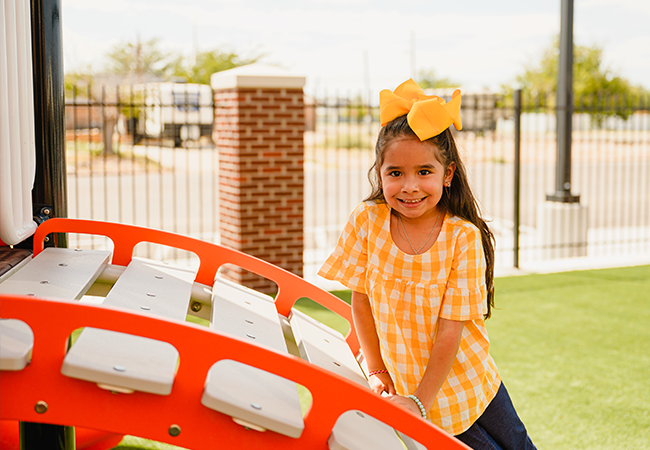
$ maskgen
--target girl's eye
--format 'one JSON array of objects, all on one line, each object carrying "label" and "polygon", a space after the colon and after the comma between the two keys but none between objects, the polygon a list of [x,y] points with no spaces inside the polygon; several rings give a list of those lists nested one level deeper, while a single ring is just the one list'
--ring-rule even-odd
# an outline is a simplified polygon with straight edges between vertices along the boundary
[{"label": "girl's eye", "polygon": [[426,169],[422,169],[424,170],[420,170],[419,173],[422,176],[431,174],[431,171]]},{"label": "girl's eye", "polygon": [[401,172],[399,171],[391,171],[389,174],[389,176],[393,177],[397,177],[401,175]]}]

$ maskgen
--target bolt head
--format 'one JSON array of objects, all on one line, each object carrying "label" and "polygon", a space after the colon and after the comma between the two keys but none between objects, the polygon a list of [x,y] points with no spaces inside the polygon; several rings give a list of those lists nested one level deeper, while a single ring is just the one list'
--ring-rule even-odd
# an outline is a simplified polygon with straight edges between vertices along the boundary
[{"label": "bolt head", "polygon": [[35,410],[38,414],[42,414],[46,412],[48,409],[48,404],[44,401],[38,401],[35,406]]}]

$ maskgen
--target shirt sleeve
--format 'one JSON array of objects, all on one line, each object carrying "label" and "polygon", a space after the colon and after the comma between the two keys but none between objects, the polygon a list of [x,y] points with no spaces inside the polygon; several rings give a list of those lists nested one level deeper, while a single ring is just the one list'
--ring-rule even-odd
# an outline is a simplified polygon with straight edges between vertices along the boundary
[{"label": "shirt sleeve", "polygon": [[487,307],[487,295],[485,283],[485,276],[486,264],[479,230],[474,226],[467,224],[461,228],[458,237],[453,244],[453,258],[446,290],[442,302],[440,317],[446,319],[460,321],[483,319],[483,315]]},{"label": "shirt sleeve", "polygon": [[368,214],[363,202],[351,214],[343,230],[336,247],[320,269],[318,274],[327,279],[341,282],[345,286],[357,292],[366,293],[366,279]]}]

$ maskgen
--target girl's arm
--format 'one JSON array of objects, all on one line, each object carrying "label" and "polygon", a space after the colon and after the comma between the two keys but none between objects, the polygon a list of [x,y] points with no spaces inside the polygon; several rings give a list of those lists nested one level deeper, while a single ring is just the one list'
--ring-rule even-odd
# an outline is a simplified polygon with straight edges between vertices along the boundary
[{"label": "girl's arm", "polygon": [[[379,339],[376,330],[369,299],[366,294],[354,291],[352,293],[352,311],[354,324],[360,343],[363,354],[369,371],[386,369],[384,362],[381,355]],[[389,374],[385,373],[370,376],[369,382],[371,389],[378,394],[385,392],[391,395],[395,394],[394,384]]]},{"label": "girl's arm", "polygon": [[[440,389],[447,377],[455,359],[461,342],[461,337],[465,322],[438,318],[438,329],[428,364],[422,379],[417,389],[413,394],[420,400],[426,411],[430,410]],[[419,408],[413,400],[408,398],[396,396],[392,399],[420,416],[420,412]]]}]

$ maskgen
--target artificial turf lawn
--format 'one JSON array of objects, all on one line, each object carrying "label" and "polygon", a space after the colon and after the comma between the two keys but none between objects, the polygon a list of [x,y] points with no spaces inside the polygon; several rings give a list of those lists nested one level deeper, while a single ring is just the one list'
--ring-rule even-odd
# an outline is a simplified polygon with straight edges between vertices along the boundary
[{"label": "artificial turf lawn", "polygon": [[[496,279],[496,308],[487,323],[491,341],[491,351],[518,412],[539,449],[650,449],[650,277],[650,265],[626,268],[582,271],[543,275],[529,275]],[[295,306],[343,333],[347,328],[347,322],[308,300],[300,300]],[[119,449],[168,449],[173,447],[144,440],[130,441],[131,437],[126,437]],[[335,293],[349,302],[350,291],[342,291]]]},{"label": "artificial turf lawn", "polygon": [[518,411],[539,449],[650,449],[650,280],[650,265],[629,268],[582,271],[555,274],[502,278],[496,280],[496,309],[487,324],[491,342],[491,352]]}]

